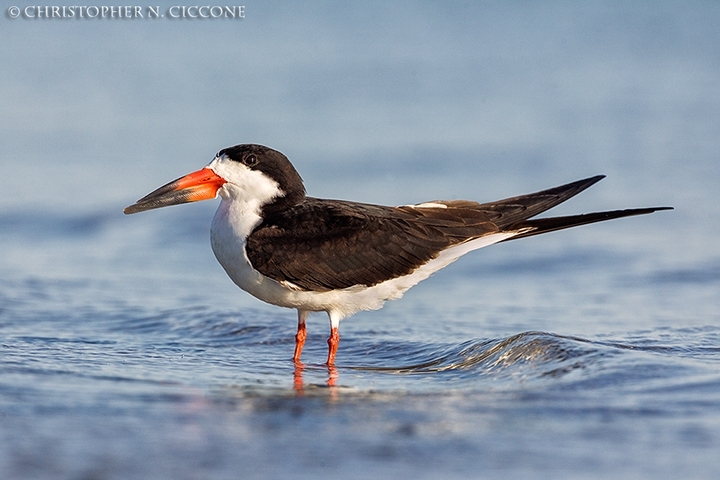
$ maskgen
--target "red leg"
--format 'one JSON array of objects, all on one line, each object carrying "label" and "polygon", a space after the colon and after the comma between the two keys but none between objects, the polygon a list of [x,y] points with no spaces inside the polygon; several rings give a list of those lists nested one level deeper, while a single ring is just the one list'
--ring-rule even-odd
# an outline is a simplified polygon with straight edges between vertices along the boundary
[{"label": "red leg", "polygon": [[298,325],[298,329],[297,333],[295,337],[295,349],[293,359],[294,363],[300,363],[301,354],[307,337],[305,322]]},{"label": "red leg", "polygon": [[309,312],[298,311],[298,328],[297,333],[295,337],[295,342],[296,342],[293,360],[296,364],[299,364],[303,348],[307,337],[305,320]]},{"label": "red leg", "polygon": [[331,327],[331,334],[328,340],[329,350],[328,355],[327,366],[333,366],[335,359],[340,339],[338,327]]}]

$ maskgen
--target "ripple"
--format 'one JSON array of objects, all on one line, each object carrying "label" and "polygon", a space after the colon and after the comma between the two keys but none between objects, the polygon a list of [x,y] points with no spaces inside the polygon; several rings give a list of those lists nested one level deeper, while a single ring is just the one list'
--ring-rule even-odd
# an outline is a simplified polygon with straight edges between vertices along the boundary
[{"label": "ripple", "polygon": [[[479,338],[453,343],[444,342],[440,336],[428,341],[414,341],[411,329],[407,339],[389,340],[393,333],[355,332],[343,337],[338,358],[338,386],[389,392],[397,391],[424,392],[450,388],[468,391],[526,388],[530,384],[543,388],[604,388],[609,385],[644,385],[648,390],[658,388],[654,381],[661,378],[675,386],[693,382],[703,385],[717,380],[717,365],[720,360],[720,329],[713,326],[693,328],[659,328],[592,339],[538,331],[527,331],[499,338]],[[5,315],[3,347],[6,367],[47,368],[47,377],[55,376],[53,366],[61,359],[80,378],[88,368],[103,378],[136,379],[162,383],[168,381],[191,385],[232,385],[238,387],[291,388],[294,381],[291,357],[294,338],[294,325],[285,314],[266,309],[218,310],[204,305],[155,311],[135,306],[108,312],[87,310],[57,314],[49,320],[44,313],[32,313],[19,318]],[[313,328],[304,352],[306,385],[326,385],[329,370],[322,363],[326,355],[325,333]],[[43,371],[33,370],[35,376]]]},{"label": "ripple", "polygon": [[530,331],[504,338],[488,340],[480,339],[443,347],[435,347],[428,345],[385,345],[386,352],[380,352],[374,362],[394,362],[403,361],[410,362],[397,366],[384,366],[376,365],[352,367],[361,370],[400,374],[426,374],[444,372],[467,372],[489,375],[502,375],[512,368],[518,369],[522,366],[530,367],[536,370],[538,375],[547,375],[556,376],[584,366],[593,357],[612,354],[612,348],[599,345],[587,340],[548,333]]}]

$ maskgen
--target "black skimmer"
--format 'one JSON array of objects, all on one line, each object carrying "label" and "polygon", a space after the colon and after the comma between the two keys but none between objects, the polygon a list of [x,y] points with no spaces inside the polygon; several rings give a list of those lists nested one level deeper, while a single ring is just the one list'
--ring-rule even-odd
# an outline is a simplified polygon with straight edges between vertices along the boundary
[{"label": "black skimmer", "polygon": [[248,144],[222,149],[207,166],[161,187],[123,210],[127,214],[178,204],[221,197],[221,202],[212,222],[211,241],[214,254],[234,283],[260,300],[280,306],[298,309],[298,322],[294,360],[298,365],[306,337],[306,317],[313,311],[327,311],[331,326],[327,364],[333,367],[339,341],[338,327],[341,320],[362,310],[380,309],[387,300],[398,299],[410,288],[468,252],[496,243],[586,224],[673,208],[657,207],[609,211],[541,219],[531,218],[567,200],[602,179],[600,175],[535,193],[483,204],[462,200],[437,200],[419,204],[393,207],[307,197],[301,177],[284,154],[264,146]]}]

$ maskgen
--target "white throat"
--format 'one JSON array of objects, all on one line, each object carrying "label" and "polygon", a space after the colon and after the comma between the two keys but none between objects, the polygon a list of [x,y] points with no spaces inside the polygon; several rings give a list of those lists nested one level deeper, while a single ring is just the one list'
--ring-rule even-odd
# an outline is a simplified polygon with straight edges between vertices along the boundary
[{"label": "white throat", "polygon": [[245,247],[247,237],[262,220],[261,213],[262,207],[277,198],[285,195],[277,182],[260,171],[254,170],[224,156],[215,158],[207,167],[227,181],[218,191],[221,203],[213,219],[211,227],[211,244],[214,254],[229,276],[238,286],[251,293],[263,282],[262,276],[252,268],[246,254]]}]

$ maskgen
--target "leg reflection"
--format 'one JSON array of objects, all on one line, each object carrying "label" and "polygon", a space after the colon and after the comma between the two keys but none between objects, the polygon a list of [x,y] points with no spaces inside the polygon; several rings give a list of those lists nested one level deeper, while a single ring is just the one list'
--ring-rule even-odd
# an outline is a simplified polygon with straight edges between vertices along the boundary
[{"label": "leg reflection", "polygon": [[304,386],[303,373],[306,366],[302,363],[296,361],[295,363],[293,387],[296,392],[300,394],[304,393]]},{"label": "leg reflection", "polygon": [[[294,362],[293,383],[293,389],[299,394],[303,394],[305,385],[304,378],[305,364],[301,362]],[[339,378],[339,372],[335,366],[328,366],[328,377],[325,384],[330,387],[336,386],[337,379]]]},{"label": "leg reflection", "polygon": [[328,378],[327,382],[326,382],[328,386],[332,387],[336,385],[336,382],[339,376],[337,369],[334,365],[330,365],[332,366],[328,366]]}]

